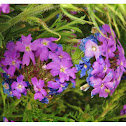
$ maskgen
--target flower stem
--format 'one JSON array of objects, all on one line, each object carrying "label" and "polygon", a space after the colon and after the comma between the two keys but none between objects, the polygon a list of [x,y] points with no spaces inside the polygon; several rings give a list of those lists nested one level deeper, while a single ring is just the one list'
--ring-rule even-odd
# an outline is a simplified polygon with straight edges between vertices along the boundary
[{"label": "flower stem", "polygon": [[3,117],[6,110],[6,97],[3,92],[2,83],[0,86],[1,95],[2,97],[4,110],[3,115]]}]

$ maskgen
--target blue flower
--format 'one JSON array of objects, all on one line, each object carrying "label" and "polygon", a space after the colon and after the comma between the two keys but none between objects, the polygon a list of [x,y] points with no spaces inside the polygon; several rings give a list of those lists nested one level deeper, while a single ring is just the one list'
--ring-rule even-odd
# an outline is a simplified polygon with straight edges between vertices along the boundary
[{"label": "blue flower", "polygon": [[10,77],[8,74],[4,73],[3,72],[3,77],[6,79]]},{"label": "blue flower", "polygon": [[93,68],[91,66],[90,69],[86,72],[88,73],[88,77],[86,79],[87,83],[91,86],[93,87],[93,85],[90,80],[90,77],[92,77],[91,73],[93,70]]},{"label": "blue flower", "polygon": [[46,104],[50,103],[49,102],[48,98],[44,98],[44,100],[43,98],[41,102]]},{"label": "blue flower", "polygon": [[75,65],[77,70],[80,71],[81,70],[80,78],[81,76],[81,78],[86,75],[86,71],[90,68],[91,64],[90,62],[87,62],[84,58],[83,61],[79,61],[79,62],[80,63]]},{"label": "blue flower", "polygon": [[60,94],[56,91],[58,91],[58,89],[48,88],[49,90],[49,95],[51,95]]},{"label": "blue flower", "polygon": [[3,81],[2,84],[3,88],[3,92],[6,94],[7,94],[8,97],[13,97],[11,90],[11,88],[9,84],[5,81]]}]

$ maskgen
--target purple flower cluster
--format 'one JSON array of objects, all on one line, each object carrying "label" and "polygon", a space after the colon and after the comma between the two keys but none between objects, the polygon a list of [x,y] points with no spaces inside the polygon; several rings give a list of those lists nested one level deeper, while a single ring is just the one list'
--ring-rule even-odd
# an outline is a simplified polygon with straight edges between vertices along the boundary
[{"label": "purple flower cluster", "polygon": [[[34,97],[35,101],[37,99],[43,103],[49,103],[48,98],[54,94],[58,94],[65,90],[68,86],[69,81],[70,82],[74,85],[72,86],[75,87],[75,83],[76,75],[77,71],[75,67],[73,67],[72,60],[69,54],[63,50],[62,45],[58,44],[52,42],[57,40],[57,38],[52,38],[54,37],[44,38],[40,38],[32,42],[32,38],[30,33],[28,36],[21,36],[21,39],[15,43],[12,41],[8,42],[6,47],[7,49],[4,54],[4,58],[1,59],[0,63],[0,67],[6,72],[2,74],[2,75],[5,81],[3,81],[3,85],[4,93],[8,94],[8,96],[16,96],[19,100],[23,93],[23,95],[27,95],[28,91],[32,91],[33,94],[34,92]],[[29,61],[31,60],[32,62]],[[34,90],[31,89],[33,88]]]},{"label": "purple flower cluster", "polygon": [[92,89],[91,94],[92,97],[97,94],[99,94],[99,97],[104,97],[104,98],[108,97],[109,93],[111,96],[119,84],[124,71],[125,73],[126,71],[126,61],[123,48],[121,44],[117,38],[115,33],[113,29],[111,29],[109,25],[105,24],[101,27],[100,26],[101,33],[96,32],[94,36],[92,35],[86,38],[82,39],[82,41],[80,45],[80,49],[85,53],[85,55],[76,67],[78,71],[81,70],[81,77],[85,76],[86,75],[86,71],[88,72],[88,76],[86,79],[88,84],[93,87],[93,91]]},{"label": "purple flower cluster", "polygon": [[10,5],[8,4],[0,4],[0,16],[2,11],[4,13],[9,13],[10,11]]}]

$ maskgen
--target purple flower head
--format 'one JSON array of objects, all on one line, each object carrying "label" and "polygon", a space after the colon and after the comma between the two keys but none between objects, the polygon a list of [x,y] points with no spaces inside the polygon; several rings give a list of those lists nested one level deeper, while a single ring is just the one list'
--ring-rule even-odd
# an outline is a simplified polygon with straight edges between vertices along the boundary
[{"label": "purple flower head", "polygon": [[49,51],[49,59],[52,59],[54,61],[60,60],[58,61],[65,60],[72,60],[70,56],[67,52],[63,51],[62,47],[58,47],[57,51],[55,52]]},{"label": "purple flower head", "polygon": [[103,29],[108,33],[112,35],[113,34],[116,39],[116,35],[113,29],[112,30],[108,24],[104,24],[103,26],[102,24]]},{"label": "purple flower head", "polygon": [[3,117],[3,122],[9,122],[9,120],[5,117]]},{"label": "purple flower head", "polygon": [[15,46],[16,48],[16,46],[13,41],[9,41],[6,46],[6,48],[9,50],[5,51],[4,55],[5,57],[10,55],[11,52],[15,52],[18,54],[16,54],[18,58],[20,56],[19,52],[17,52]]},{"label": "purple flower head", "polygon": [[101,51],[101,55],[106,56],[108,55],[109,58],[112,58],[116,55],[114,53],[116,49],[116,43],[112,36],[110,36],[109,39],[106,38],[99,47],[100,51]]},{"label": "purple flower head", "polygon": [[18,58],[19,58],[19,54],[18,56],[16,50],[15,52],[11,52],[11,50],[2,62],[3,65],[5,66],[9,66],[9,67],[6,72],[8,73],[6,74],[10,74],[8,75],[13,76],[16,69],[16,68],[19,69],[21,62]]},{"label": "purple flower head", "polygon": [[126,72],[125,67],[126,69],[126,60],[124,56],[120,57],[119,56],[119,60],[118,58],[117,63],[120,67],[120,69],[124,72]]},{"label": "purple flower head", "polygon": [[73,66],[71,62],[71,61],[66,60],[62,60],[60,63],[60,61],[52,62],[48,64],[47,63],[46,69],[51,69],[51,71],[50,71],[52,75],[52,76],[56,76],[59,75],[60,81],[62,83],[65,81],[69,81],[71,76],[73,79],[76,79],[75,73],[77,73],[77,71],[75,67],[71,67]]},{"label": "purple flower head", "polygon": [[17,81],[14,81],[11,85],[12,92],[14,96],[16,96],[19,100],[21,96],[21,93],[26,93],[26,90],[27,84],[24,80],[23,82],[24,77],[25,76],[21,75],[17,77]]},{"label": "purple flower head", "polygon": [[102,58],[98,58],[93,64],[92,66],[93,70],[91,73],[93,76],[102,78],[106,75],[105,74],[107,71],[109,67],[109,64]]},{"label": "purple flower head", "polygon": [[56,41],[58,39],[56,38],[51,37],[49,38],[42,38],[38,39],[38,42],[39,48],[36,52],[36,55],[37,57],[40,56],[41,61],[45,61],[43,60],[47,61],[49,56],[49,48],[51,51],[55,51],[57,47],[58,47],[56,43],[52,43],[52,41]]},{"label": "purple flower head", "polygon": [[60,93],[65,89],[66,89],[68,85],[69,84],[65,82],[63,83],[60,82],[59,79],[56,79],[55,83],[54,81],[48,81],[48,86],[49,88],[58,89],[58,91],[56,92]]},{"label": "purple flower head", "polygon": [[[110,26],[106,24],[102,25],[102,27],[100,27],[100,30],[101,30],[102,34],[98,33],[95,34],[98,40],[98,41],[103,42],[110,36],[107,35],[107,32],[109,35],[112,35],[113,32],[114,38],[116,38],[116,35],[113,29],[110,28]],[[102,34],[104,34],[102,35]],[[103,35],[105,35],[103,36]],[[107,36],[105,37],[105,36]]]},{"label": "purple flower head", "polygon": [[119,40],[117,39],[119,45],[117,45],[119,56],[119,57],[123,57],[125,55],[124,50]]},{"label": "purple flower head", "polygon": [[10,5],[8,4],[0,4],[0,15],[2,11],[4,13],[9,13],[10,11]]},{"label": "purple flower head", "polygon": [[126,113],[126,105],[124,105],[122,110],[120,111],[120,115],[125,115]]},{"label": "purple flower head", "polygon": [[115,85],[115,87],[116,89],[119,84],[121,80],[122,74],[123,76],[123,71],[121,70],[119,66],[118,66],[116,70],[115,69],[115,74],[114,78],[116,82]]},{"label": "purple flower head", "polygon": [[17,41],[16,44],[16,50],[20,52],[24,52],[23,59],[22,60],[22,64],[25,65],[26,64],[28,66],[30,62],[30,58],[35,66],[35,57],[33,51],[36,51],[38,49],[39,45],[38,44],[38,40],[35,40],[35,41],[31,43],[32,38],[30,33],[27,37],[26,37],[22,35],[21,37],[21,41]]},{"label": "purple flower head", "polygon": [[88,57],[92,58],[94,55],[96,59],[99,58],[100,54],[101,56],[101,53],[97,44],[90,40],[85,44],[85,56]]},{"label": "purple flower head", "polygon": [[44,87],[44,81],[40,79],[38,81],[36,77],[35,77],[31,79],[32,83],[33,84],[35,93],[34,97],[35,101],[37,99],[39,99],[39,101],[43,101],[41,100],[44,99],[44,98],[47,94],[46,90],[42,88]]},{"label": "purple flower head", "polygon": [[94,88],[91,93],[91,96],[93,96],[97,94],[99,94],[99,97],[104,97],[104,98],[108,97],[109,92],[110,94],[110,89],[111,91],[114,87],[113,82],[111,82],[111,81],[113,77],[113,73],[111,72],[109,72],[105,77],[103,80],[100,78],[96,78],[92,76],[90,79],[91,83],[92,83]]},{"label": "purple flower head", "polygon": [[96,43],[97,45],[97,40],[93,35],[89,35],[91,36],[85,38],[81,40],[80,48],[84,53],[85,51],[85,44],[90,40]]}]

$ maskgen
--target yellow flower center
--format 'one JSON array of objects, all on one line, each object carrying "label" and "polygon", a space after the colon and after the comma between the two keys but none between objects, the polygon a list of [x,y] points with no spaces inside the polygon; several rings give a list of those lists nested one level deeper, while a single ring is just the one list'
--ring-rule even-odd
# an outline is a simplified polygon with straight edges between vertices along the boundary
[{"label": "yellow flower center", "polygon": [[30,51],[30,47],[28,46],[26,46],[26,51]]},{"label": "yellow flower center", "polygon": [[119,82],[121,78],[121,77],[119,75],[118,80]]},{"label": "yellow flower center", "polygon": [[101,88],[105,85],[102,83],[101,86]]},{"label": "yellow flower center", "polygon": [[9,85],[5,83],[3,86],[5,89],[9,89]]},{"label": "yellow flower center", "polygon": [[98,49],[94,46],[92,46],[92,50],[95,51]]},{"label": "yellow flower center", "polygon": [[15,65],[16,64],[15,61],[12,61],[12,65]]},{"label": "yellow flower center", "polygon": [[65,86],[61,84],[61,87],[65,87]]},{"label": "yellow flower center", "polygon": [[61,67],[60,70],[60,72],[65,72],[65,68]]},{"label": "yellow flower center", "polygon": [[48,42],[45,41],[41,43],[44,45],[47,46]]},{"label": "yellow flower center", "polygon": [[87,68],[87,65],[84,64],[84,68]]},{"label": "yellow flower center", "polygon": [[110,93],[110,90],[108,89],[103,90],[107,93]]},{"label": "yellow flower center", "polygon": [[123,62],[119,63],[123,66]]},{"label": "yellow flower center", "polygon": [[19,83],[18,88],[22,88],[22,85],[20,84]]},{"label": "yellow flower center", "polygon": [[115,81],[114,79],[113,83],[117,82]]},{"label": "yellow flower center", "polygon": [[106,65],[104,68],[104,71],[106,71]]},{"label": "yellow flower center", "polygon": [[38,90],[41,91],[40,87]]},{"label": "yellow flower center", "polygon": [[59,58],[63,58],[63,56],[61,55],[59,55]]}]

